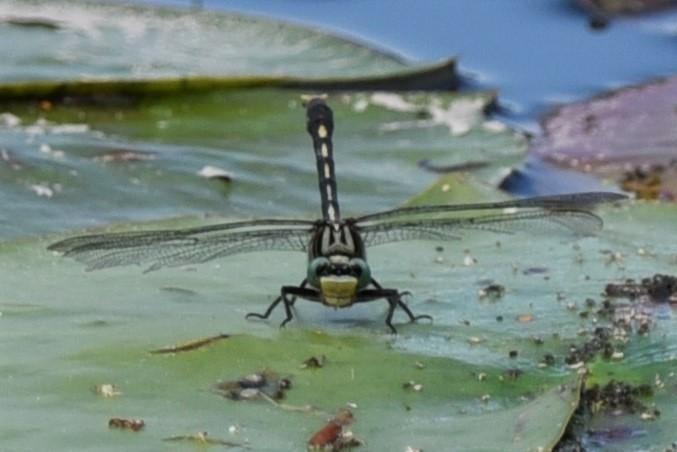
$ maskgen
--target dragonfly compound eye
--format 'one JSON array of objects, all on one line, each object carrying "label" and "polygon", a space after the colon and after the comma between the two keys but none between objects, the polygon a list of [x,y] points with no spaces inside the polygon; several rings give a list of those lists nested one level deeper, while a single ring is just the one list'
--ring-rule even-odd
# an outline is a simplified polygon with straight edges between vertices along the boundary
[{"label": "dragonfly compound eye", "polygon": [[364,259],[356,258],[352,258],[349,263],[350,268],[353,275],[358,278],[358,288],[362,288],[367,286],[371,280],[371,274],[370,269],[368,265]]},{"label": "dragonfly compound eye", "polygon": [[308,271],[307,276],[308,282],[314,287],[319,287],[319,280],[320,276],[326,274],[330,267],[330,261],[325,257],[317,257],[311,261],[308,267]]}]

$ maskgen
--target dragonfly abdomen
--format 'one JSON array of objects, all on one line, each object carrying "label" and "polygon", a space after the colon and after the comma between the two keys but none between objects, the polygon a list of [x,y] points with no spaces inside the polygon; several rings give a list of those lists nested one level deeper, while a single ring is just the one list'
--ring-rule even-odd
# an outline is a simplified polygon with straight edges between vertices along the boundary
[{"label": "dragonfly abdomen", "polygon": [[307,104],[307,129],[313,140],[313,144],[316,160],[322,212],[324,221],[335,222],[340,221],[340,211],[338,199],[333,156],[332,135],[334,126],[332,111],[321,98],[314,98]]}]

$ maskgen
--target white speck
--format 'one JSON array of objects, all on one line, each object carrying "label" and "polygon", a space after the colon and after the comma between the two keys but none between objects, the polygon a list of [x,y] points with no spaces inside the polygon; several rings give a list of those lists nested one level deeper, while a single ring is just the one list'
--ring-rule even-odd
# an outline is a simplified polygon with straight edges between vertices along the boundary
[{"label": "white speck", "polygon": [[207,178],[217,178],[231,180],[233,175],[229,172],[220,168],[214,166],[206,165],[198,173],[199,176]]},{"label": "white speck", "polygon": [[359,406],[354,402],[349,402],[346,404],[349,408],[354,409],[355,409]]},{"label": "white speck", "polygon": [[88,124],[70,124],[60,124],[49,127],[48,131],[53,134],[80,134],[89,132],[90,128]]},{"label": "white speck", "polygon": [[487,120],[482,123],[482,128],[487,131],[495,133],[499,133],[503,132],[507,130],[507,126],[503,123],[499,121],[495,120]]},{"label": "white speck", "polygon": [[167,128],[168,126],[168,121],[164,120],[160,120],[156,122],[156,126],[157,128],[162,130]]},{"label": "white speck", "polygon": [[373,93],[370,100],[372,104],[386,108],[394,111],[407,112],[415,111],[419,108],[414,104],[407,102],[401,95],[392,93],[380,92]]},{"label": "white speck", "polygon": [[17,116],[7,112],[0,114],[0,125],[4,126],[5,127],[11,128],[19,126],[21,122],[21,119]]},{"label": "white speck", "polygon": [[366,99],[360,99],[355,102],[353,106],[353,110],[360,113],[365,111],[368,107],[369,103]]},{"label": "white speck", "polygon": [[477,264],[477,259],[472,256],[466,251],[466,252],[463,259],[463,265],[466,266],[471,266]]},{"label": "white speck", "polygon": [[111,398],[122,394],[117,389],[113,384],[100,384],[95,387],[95,392],[99,395],[103,396],[105,398]]},{"label": "white speck", "polygon": [[228,430],[230,434],[234,434],[238,433],[241,429],[240,430],[240,426],[236,425],[233,425],[229,426]]},{"label": "white speck", "polygon": [[39,184],[35,184],[30,186],[30,189],[35,192],[38,196],[43,196],[48,198],[52,197],[54,193],[52,189],[48,186]]},{"label": "white speck", "polygon": [[50,145],[46,143],[42,143],[39,148],[39,151],[44,154],[52,156],[56,158],[63,158],[65,154],[64,152],[65,151],[52,149]]}]

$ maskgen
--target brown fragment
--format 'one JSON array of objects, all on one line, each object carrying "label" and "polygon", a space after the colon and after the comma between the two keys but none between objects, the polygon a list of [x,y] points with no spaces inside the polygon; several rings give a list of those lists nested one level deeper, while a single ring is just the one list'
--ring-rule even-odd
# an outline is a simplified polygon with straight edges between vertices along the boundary
[{"label": "brown fragment", "polygon": [[151,354],[167,354],[191,351],[210,345],[220,340],[230,338],[231,334],[220,334],[218,335],[199,339],[176,345],[153,350],[150,351]]},{"label": "brown fragment", "polygon": [[186,442],[194,444],[195,446],[208,445],[214,445],[228,447],[236,447],[249,449],[249,446],[245,444],[229,441],[217,438],[209,438],[207,432],[199,432],[193,435],[180,435],[164,438],[163,441],[168,442]]},{"label": "brown fragment", "polygon": [[534,320],[534,318],[533,314],[527,314],[529,313],[525,314],[521,314],[517,316],[517,320],[520,322],[525,323],[530,322]]},{"label": "brown fragment", "polygon": [[333,418],[311,437],[308,443],[309,448],[314,449],[320,449],[337,451],[347,446],[341,444],[341,439],[344,427],[350,424],[354,418],[352,412],[347,409],[342,409],[337,416]]},{"label": "brown fragment", "polygon": [[142,152],[124,149],[115,149],[99,155],[93,159],[104,163],[117,162],[132,162],[154,160],[155,158],[155,154],[146,152]]},{"label": "brown fragment", "polygon": [[111,418],[108,423],[109,428],[113,428],[125,430],[130,430],[136,432],[142,430],[145,426],[145,422],[141,419]]},{"label": "brown fragment", "polygon": [[326,355],[322,355],[318,357],[317,356],[313,356],[307,359],[302,363],[300,367],[306,369],[310,368],[311,369],[316,369],[324,367],[326,360]]}]

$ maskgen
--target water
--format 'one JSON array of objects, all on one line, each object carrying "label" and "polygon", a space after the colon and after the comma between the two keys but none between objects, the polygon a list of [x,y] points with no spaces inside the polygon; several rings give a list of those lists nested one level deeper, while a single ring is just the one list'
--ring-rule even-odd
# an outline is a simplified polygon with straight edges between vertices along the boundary
[{"label": "water", "polygon": [[[329,30],[394,52],[414,61],[429,61],[458,55],[461,71],[481,88],[499,88],[502,104],[508,108],[503,118],[537,133],[537,119],[558,103],[581,99],[621,85],[638,83],[677,72],[677,10],[633,19],[616,19],[605,30],[595,31],[588,27],[586,17],[564,0],[536,0],[506,1],[494,0],[418,1],[414,8],[410,2],[332,1],[301,0],[293,1],[268,0],[207,0],[203,2],[204,8],[272,17]],[[149,3],[186,7],[191,5],[186,1],[153,0]]]}]

